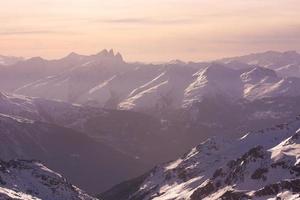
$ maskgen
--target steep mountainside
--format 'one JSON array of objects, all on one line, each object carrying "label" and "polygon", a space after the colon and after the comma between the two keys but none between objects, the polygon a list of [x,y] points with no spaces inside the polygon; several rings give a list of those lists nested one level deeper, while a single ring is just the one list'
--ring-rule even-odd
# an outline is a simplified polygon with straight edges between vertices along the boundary
[{"label": "steep mountainside", "polygon": [[49,169],[42,164],[36,161],[18,160],[12,160],[7,162],[0,160],[0,199],[6,200],[10,199],[19,200],[36,200],[40,199],[47,200],[60,200],[64,199],[83,200],[96,200],[96,199],[86,194],[86,193],[70,183],[63,177],[59,174]]},{"label": "steep mountainside", "polygon": [[[10,115],[0,114],[0,158],[4,160],[16,159],[35,159],[40,160],[48,166],[56,171],[65,175],[70,180],[77,185],[91,193],[100,190],[102,190],[120,181],[139,174],[148,168],[138,160],[119,151],[99,141],[93,139],[84,134],[77,131],[56,125],[15,116]],[[112,173],[116,176],[111,177]],[[123,168],[120,170],[120,165]]]},{"label": "steep mountainside", "polygon": [[138,178],[119,185],[104,193],[100,196],[106,199],[134,200],[151,199],[159,200],[176,199],[187,199],[196,200],[205,199],[209,200],[220,199],[300,199],[300,162],[299,158],[300,152],[300,115],[297,119],[285,124],[281,124],[271,128],[261,130],[257,132],[248,133],[240,139],[229,140],[218,137],[209,139],[196,147],[186,154],[177,160],[158,166],[148,173]]}]

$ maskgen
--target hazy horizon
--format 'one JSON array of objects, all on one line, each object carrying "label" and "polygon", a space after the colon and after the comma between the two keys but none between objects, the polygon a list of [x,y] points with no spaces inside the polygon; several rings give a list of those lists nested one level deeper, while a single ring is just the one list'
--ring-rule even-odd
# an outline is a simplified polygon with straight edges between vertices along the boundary
[{"label": "hazy horizon", "polygon": [[187,61],[211,60],[218,58],[272,50],[280,51],[293,50],[299,51],[300,40],[298,36],[300,32],[299,14],[300,2],[295,0],[254,0],[250,1],[234,0],[225,2],[220,0],[189,0],[185,1],[175,0],[152,1],[138,0],[127,1],[115,0],[110,1],[84,0],[47,0],[33,1],[12,0],[0,3],[0,24],[2,28],[0,32],[0,54],[27,57],[32,57],[38,55],[44,58],[50,59],[62,57],[73,51],[82,54],[92,54],[106,48],[112,48],[122,53],[127,61],[158,62],[176,59]]},{"label": "hazy horizon", "polygon": [[108,51],[113,50],[114,54],[120,53],[121,54],[124,61],[126,62],[133,63],[137,62],[138,63],[145,63],[145,64],[149,63],[156,64],[169,62],[173,61],[192,62],[212,62],[212,61],[224,59],[234,57],[244,56],[254,54],[258,54],[270,52],[278,52],[282,53],[287,52],[291,52],[295,51],[295,52],[299,53],[299,51],[291,49],[290,50],[280,51],[270,50],[255,52],[250,52],[246,54],[242,54],[227,56],[223,56],[210,59],[196,60],[186,60],[175,58],[168,60],[160,60],[154,61],[156,60],[151,61],[131,60],[127,60],[125,55],[118,51],[114,49],[110,49],[106,48],[107,49],[103,49],[96,52],[92,52],[88,54],[83,54],[76,52],[73,51],[63,55],[56,57],[44,57],[39,55],[35,55],[30,57],[19,56],[13,55],[5,55],[0,53],[0,56],[13,57],[14,57],[26,60],[39,57],[45,60],[57,60],[62,59],[68,56],[73,53],[74,53],[81,56],[88,56],[95,55],[102,52],[102,51],[106,50]]}]

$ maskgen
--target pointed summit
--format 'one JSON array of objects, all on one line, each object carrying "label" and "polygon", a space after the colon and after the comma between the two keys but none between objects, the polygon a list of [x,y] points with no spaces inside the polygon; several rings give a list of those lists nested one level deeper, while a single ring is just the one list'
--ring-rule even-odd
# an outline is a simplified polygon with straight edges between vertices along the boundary
[{"label": "pointed summit", "polygon": [[117,54],[115,56],[117,60],[123,61],[123,57],[118,51]]},{"label": "pointed summit", "polygon": [[107,49],[104,49],[97,54],[95,55],[100,56],[107,56],[109,53]]},{"label": "pointed summit", "polygon": [[75,57],[80,56],[80,55],[74,52],[71,52],[71,53],[66,56],[69,57]]},{"label": "pointed summit", "polygon": [[110,50],[108,53],[110,56],[114,56],[114,51],[115,50],[111,49]]}]

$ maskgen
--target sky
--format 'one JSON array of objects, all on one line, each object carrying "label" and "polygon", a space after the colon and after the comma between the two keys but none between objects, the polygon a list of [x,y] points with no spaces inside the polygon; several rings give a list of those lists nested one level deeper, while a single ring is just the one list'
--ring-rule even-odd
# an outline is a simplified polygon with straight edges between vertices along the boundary
[{"label": "sky", "polygon": [[106,48],[121,52],[126,61],[142,61],[149,62],[168,61],[174,59],[180,59],[186,61],[198,61],[262,51],[273,50],[283,51],[290,50],[300,51],[300,0],[150,0],[25,0],[0,0],[0,54],[28,57],[39,56],[50,59],[62,57],[71,52],[76,52],[82,54],[94,54]]}]

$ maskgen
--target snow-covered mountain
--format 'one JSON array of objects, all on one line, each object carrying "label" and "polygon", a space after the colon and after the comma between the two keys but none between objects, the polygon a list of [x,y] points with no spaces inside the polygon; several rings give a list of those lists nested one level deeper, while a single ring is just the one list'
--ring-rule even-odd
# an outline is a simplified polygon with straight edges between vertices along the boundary
[{"label": "snow-covered mountain", "polygon": [[12,65],[17,63],[18,62],[22,61],[24,59],[20,57],[4,56],[0,55],[0,66]]},{"label": "snow-covered mountain", "polygon": [[[88,56],[81,56],[73,53],[61,60],[44,62],[46,66],[35,65],[45,74],[27,82],[27,84],[20,85],[16,90],[17,93],[25,94],[29,96],[37,96],[50,99],[57,99],[72,102],[80,101],[79,99],[84,95],[93,93],[103,84],[113,79],[113,77],[123,73],[128,70],[128,65],[123,60],[122,56],[118,53],[116,54],[112,51],[103,50],[99,54]],[[27,72],[35,74],[36,70]],[[102,98],[108,98],[107,95]],[[88,96],[85,100],[89,100]],[[105,99],[101,101],[106,102]],[[47,89],[51,88],[51,90]]]},{"label": "snow-covered mountain", "polygon": [[280,76],[287,77],[300,77],[300,55],[298,52],[294,51],[279,52],[273,51],[266,51],[268,52],[261,53],[257,53],[238,57],[226,58],[221,60],[221,62],[228,63],[234,62],[238,62],[251,65],[255,65],[266,68],[272,69],[276,71]]},{"label": "snow-covered mountain", "polygon": [[118,106],[122,109],[131,110],[129,109],[138,110],[147,110],[152,109],[161,110],[173,108],[174,109],[181,107],[183,97],[185,88],[192,82],[192,77],[196,70],[194,68],[183,65],[176,65],[171,64],[164,67],[161,73],[150,81],[132,91],[127,98],[122,101]]},{"label": "snow-covered mountain", "polygon": [[140,111],[151,113],[163,112],[170,110],[189,107],[205,98],[225,98],[234,101],[241,99],[255,100],[267,97],[286,96],[300,96],[298,71],[299,71],[300,55],[295,52],[269,52],[219,60],[215,62],[197,63],[186,63],[177,61],[161,64],[126,63],[119,53],[115,54],[112,50],[104,50],[97,54],[89,56],[85,56],[72,53],[60,60],[45,60],[41,58],[34,58],[20,62],[14,65],[5,67],[0,69],[1,83],[1,89],[12,92],[26,95],[90,105],[101,107]]},{"label": "snow-covered mountain", "polygon": [[78,188],[70,183],[63,177],[59,174],[49,169],[38,161],[28,160],[12,160],[7,162],[0,160],[0,199],[5,200],[13,199],[16,200],[60,200],[64,199],[83,200],[96,200],[96,198],[90,196],[83,191]]},{"label": "snow-covered mountain", "polygon": [[135,200],[150,199],[156,200],[185,199],[197,200],[204,199],[269,199],[300,199],[300,124],[300,115],[295,120],[256,132],[248,133],[241,138],[237,139],[226,139],[218,137],[209,139],[191,150],[179,159],[156,167],[148,173],[133,180],[123,183],[100,195],[105,199]]}]

